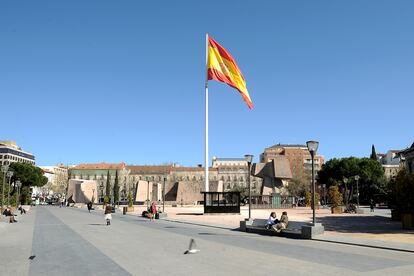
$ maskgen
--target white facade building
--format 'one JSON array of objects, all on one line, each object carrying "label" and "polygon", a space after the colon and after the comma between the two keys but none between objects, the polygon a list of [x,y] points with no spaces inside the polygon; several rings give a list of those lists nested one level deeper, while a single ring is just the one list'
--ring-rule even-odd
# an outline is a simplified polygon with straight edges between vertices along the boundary
[{"label": "white facade building", "polygon": [[28,163],[34,165],[35,163],[35,157],[32,153],[24,151],[19,147],[17,145],[15,141],[0,141],[0,164],[3,165],[8,165],[15,162],[26,163]]}]

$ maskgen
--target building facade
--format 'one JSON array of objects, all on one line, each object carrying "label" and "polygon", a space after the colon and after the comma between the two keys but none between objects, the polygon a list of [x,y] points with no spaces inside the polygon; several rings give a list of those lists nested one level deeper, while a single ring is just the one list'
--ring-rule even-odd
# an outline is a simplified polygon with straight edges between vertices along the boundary
[{"label": "building facade", "polygon": [[[292,175],[292,178],[298,178],[302,177],[307,174],[310,174],[312,167],[312,161],[311,156],[308,149],[306,145],[296,144],[276,144],[264,150],[260,157],[261,163],[266,163],[271,161],[277,157],[282,156],[286,157],[289,162],[290,167]],[[320,155],[316,155],[314,158],[314,164],[316,172],[321,169],[324,162],[324,157]]]},{"label": "building facade", "polygon": [[60,165],[52,166],[40,166],[40,168],[44,171],[44,175],[48,178],[49,181],[46,185],[46,187],[55,193],[64,194],[67,192],[68,184],[68,167],[63,165],[64,164],[58,164]]},{"label": "building facade", "polygon": [[410,147],[400,152],[399,153],[402,163],[401,161],[403,168],[404,166],[409,173],[414,173],[414,142]]},{"label": "building facade", "polygon": [[399,154],[400,150],[390,150],[385,154],[377,154],[378,162],[380,163],[384,170],[384,174],[387,180],[389,180],[397,175],[399,171],[401,168],[400,162],[400,158]]},{"label": "building facade", "polygon": [[[217,180],[221,181],[223,184],[223,191],[229,191],[241,188],[248,188],[248,165],[247,161],[243,158],[223,158],[213,157],[212,164],[212,168],[216,169]],[[251,190],[253,195],[260,195],[262,188],[262,179],[258,177],[253,176],[252,175],[250,179],[251,183]]]},{"label": "building facade", "polygon": [[109,182],[111,187],[110,192],[110,198],[113,199],[113,189],[115,181],[116,175],[118,173],[118,182],[120,189],[119,196],[121,201],[126,201],[128,193],[132,188],[132,186],[128,179],[129,172],[126,168],[125,163],[121,163],[111,164],[103,162],[104,163],[92,164],[81,164],[68,169],[69,179],[84,180],[95,180],[97,183],[97,192],[98,202],[103,202],[104,197],[106,193],[106,185],[109,172]]},{"label": "building facade", "polygon": [[0,141],[0,164],[3,165],[8,165],[15,162],[26,163],[34,165],[35,163],[35,157],[32,153],[25,151],[17,145],[15,141]]}]

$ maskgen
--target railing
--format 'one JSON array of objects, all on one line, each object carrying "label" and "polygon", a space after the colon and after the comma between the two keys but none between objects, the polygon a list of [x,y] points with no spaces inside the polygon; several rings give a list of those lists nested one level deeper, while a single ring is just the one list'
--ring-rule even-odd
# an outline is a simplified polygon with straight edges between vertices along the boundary
[{"label": "railing", "polygon": [[294,197],[286,196],[288,197],[283,197],[278,194],[277,194],[272,195],[252,196],[251,197],[251,208],[254,209],[271,209],[278,208],[287,209],[292,208],[295,206]]}]

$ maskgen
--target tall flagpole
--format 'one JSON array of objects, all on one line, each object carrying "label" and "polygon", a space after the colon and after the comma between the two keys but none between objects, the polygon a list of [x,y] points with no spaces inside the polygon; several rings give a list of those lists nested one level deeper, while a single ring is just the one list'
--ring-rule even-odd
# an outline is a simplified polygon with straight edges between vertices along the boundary
[{"label": "tall flagpole", "polygon": [[204,162],[205,168],[205,191],[208,192],[209,190],[209,174],[208,147],[208,66],[208,34],[206,34],[206,70],[205,91],[205,164]]}]

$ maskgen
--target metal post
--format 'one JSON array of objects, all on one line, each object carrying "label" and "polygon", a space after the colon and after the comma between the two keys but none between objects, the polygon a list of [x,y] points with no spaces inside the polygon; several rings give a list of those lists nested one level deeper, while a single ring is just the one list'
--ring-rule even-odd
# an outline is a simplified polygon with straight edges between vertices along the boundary
[{"label": "metal post", "polygon": [[248,162],[248,181],[249,197],[249,215],[248,217],[250,221],[251,218],[251,185],[250,176],[251,166],[251,162]]},{"label": "metal post", "polygon": [[165,206],[165,191],[166,177],[164,177],[163,188],[163,202],[162,211],[164,214]]},{"label": "metal post", "polygon": [[9,178],[8,186],[7,201],[7,205],[10,206],[10,196],[11,180],[12,175],[13,177],[13,173],[12,171],[8,171],[7,174],[7,175]]},{"label": "metal post", "polygon": [[1,210],[3,210],[4,204],[4,196],[5,182],[6,172],[8,171],[8,167],[7,165],[3,165],[1,168],[1,170],[3,173],[2,191],[2,195]]},{"label": "metal post", "polygon": [[148,179],[147,181],[147,185],[148,183],[147,188],[147,208],[149,208],[149,189],[150,183]]},{"label": "metal post", "polygon": [[357,183],[357,208],[359,211],[359,179],[358,177],[356,181]]},{"label": "metal post", "polygon": [[311,151],[312,165],[312,210],[313,208],[312,216],[312,220],[314,226],[316,222],[315,215],[315,186],[314,169],[314,153],[315,152]]}]

